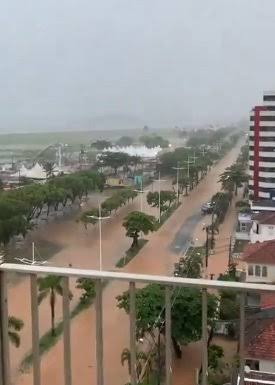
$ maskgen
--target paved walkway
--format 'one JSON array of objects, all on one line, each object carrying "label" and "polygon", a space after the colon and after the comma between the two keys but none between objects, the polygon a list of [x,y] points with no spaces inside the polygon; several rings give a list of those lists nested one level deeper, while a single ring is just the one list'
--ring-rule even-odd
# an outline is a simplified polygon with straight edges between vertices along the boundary
[{"label": "paved walkway", "polygon": [[[201,204],[219,190],[219,186],[216,182],[221,172],[235,160],[239,151],[239,147],[233,150],[213,168],[205,180],[193,191],[191,195],[185,198],[181,206],[157,232],[149,236],[150,241],[132,261],[125,267],[124,271],[139,273],[171,275],[173,264],[179,256],[171,251],[171,244],[176,237],[184,222],[200,209]],[[127,284],[119,282],[112,282],[105,288],[103,296],[104,320],[103,326],[104,330],[104,353],[105,385],[124,384],[129,380],[126,368],[122,367],[120,361],[120,355],[123,348],[129,345],[129,325],[127,315],[116,307],[116,296],[127,289]],[[94,346],[95,336],[94,319],[95,315],[93,308],[82,313],[72,321],[72,351],[73,373],[73,384],[78,385],[95,384],[95,367]],[[73,266],[86,267],[93,267],[90,249],[82,249],[82,245],[86,242],[92,247],[91,242],[96,247],[95,236],[91,241],[80,232],[74,235],[74,243],[68,244],[67,249],[62,251],[60,255],[56,257],[55,262],[72,262]],[[42,385],[59,385],[63,383],[62,357],[62,340],[60,340],[50,352],[43,357],[41,366],[42,380]],[[109,261],[107,255],[111,258],[118,246],[119,242],[113,241],[121,238],[121,226],[114,225],[113,232],[109,233],[104,243],[104,262],[106,267],[114,265],[114,260]],[[24,304],[20,304],[18,300],[13,300],[13,310],[16,315],[23,315],[22,319],[30,320],[28,315],[29,303],[25,301],[27,294],[22,296]],[[49,326],[49,305],[45,303],[40,310],[40,322]],[[17,383],[29,385],[31,381],[31,372],[17,378]],[[26,283],[21,288],[21,293],[26,293]],[[13,299],[18,290],[12,291],[11,294]],[[24,343],[30,342],[26,334]],[[174,378],[177,378],[176,369]],[[17,314],[20,307],[21,313]],[[29,346],[22,343],[24,347]],[[63,235],[66,238],[65,231]],[[90,339],[91,343],[87,343]]]}]

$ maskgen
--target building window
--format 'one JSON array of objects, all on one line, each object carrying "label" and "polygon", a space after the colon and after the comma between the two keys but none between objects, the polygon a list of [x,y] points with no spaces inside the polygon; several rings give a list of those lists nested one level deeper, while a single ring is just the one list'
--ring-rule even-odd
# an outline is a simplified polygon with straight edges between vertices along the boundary
[{"label": "building window", "polygon": [[254,272],[253,269],[253,265],[249,265],[248,268],[248,274],[249,276],[253,276]]},{"label": "building window", "polygon": [[262,266],[262,277],[267,277],[267,266]]},{"label": "building window", "polygon": [[259,276],[260,278],[261,274],[261,267],[258,265],[256,265],[255,268],[255,276]]},{"label": "building window", "polygon": [[240,231],[243,232],[247,232],[247,224],[245,223],[240,223]]},{"label": "building window", "polygon": [[255,360],[248,360],[250,359],[246,360],[246,365],[250,367],[251,370],[254,370],[259,371],[259,361]]}]

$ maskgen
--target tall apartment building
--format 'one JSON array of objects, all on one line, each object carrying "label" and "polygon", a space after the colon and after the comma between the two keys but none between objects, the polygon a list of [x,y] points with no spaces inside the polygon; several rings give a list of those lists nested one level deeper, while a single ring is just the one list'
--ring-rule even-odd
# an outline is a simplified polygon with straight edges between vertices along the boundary
[{"label": "tall apartment building", "polygon": [[263,103],[262,105],[254,107],[250,114],[249,150],[249,195],[255,206],[260,206],[275,207],[275,91],[267,91],[269,92],[264,92]]}]

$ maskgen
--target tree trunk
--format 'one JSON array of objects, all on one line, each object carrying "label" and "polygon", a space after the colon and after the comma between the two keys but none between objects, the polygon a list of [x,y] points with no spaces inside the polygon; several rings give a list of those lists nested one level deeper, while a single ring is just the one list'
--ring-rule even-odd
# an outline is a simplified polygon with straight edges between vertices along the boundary
[{"label": "tree trunk", "polygon": [[160,334],[161,334],[159,330],[158,333],[158,342],[157,351],[158,359],[157,357],[158,362],[158,366],[157,381],[157,385],[161,385],[161,357],[160,340]]},{"label": "tree trunk", "polygon": [[133,241],[131,247],[131,249],[133,249],[137,247],[138,245],[138,236],[139,238],[138,233],[134,233],[136,234],[133,236]]},{"label": "tree trunk", "polygon": [[52,288],[51,291],[50,298],[51,314],[51,332],[52,336],[55,336],[55,294]]},{"label": "tree trunk", "polygon": [[181,359],[182,355],[182,352],[180,347],[178,343],[174,337],[172,337],[172,342],[175,353],[177,358],[180,359]]},{"label": "tree trunk", "polygon": [[185,188],[185,194],[187,197],[188,193],[188,185],[186,185]]}]

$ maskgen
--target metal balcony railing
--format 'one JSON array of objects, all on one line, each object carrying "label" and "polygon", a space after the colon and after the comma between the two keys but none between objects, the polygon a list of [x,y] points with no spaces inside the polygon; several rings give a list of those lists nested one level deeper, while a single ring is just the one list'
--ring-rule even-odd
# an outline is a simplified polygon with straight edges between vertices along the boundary
[{"label": "metal balcony railing", "polygon": [[114,272],[103,272],[91,270],[85,270],[70,268],[63,268],[40,266],[31,266],[3,263],[0,267],[0,372],[0,385],[11,385],[10,360],[8,330],[8,309],[7,286],[7,274],[14,273],[28,274],[30,278],[31,317],[33,364],[33,385],[41,385],[39,343],[39,320],[37,286],[37,276],[50,274],[62,277],[63,291],[63,316],[64,330],[63,334],[64,352],[64,385],[72,385],[71,364],[70,321],[69,294],[69,279],[82,277],[94,279],[96,283],[96,298],[95,302],[96,318],[96,363],[97,385],[104,385],[103,354],[103,322],[102,293],[104,282],[118,280],[129,282],[130,304],[129,318],[130,328],[131,384],[136,385],[140,381],[136,377],[136,323],[135,292],[137,284],[143,284],[154,283],[164,285],[166,289],[165,296],[165,360],[166,372],[165,385],[171,385],[172,381],[171,328],[171,296],[173,287],[190,287],[202,289],[202,368],[201,385],[207,385],[208,355],[207,342],[208,338],[207,317],[207,290],[231,289],[240,293],[239,352],[239,384],[244,385],[244,369],[245,359],[244,355],[245,315],[245,297],[248,292],[275,292],[275,286],[262,284],[239,283],[235,282],[183,278],[149,275],[143,275]]}]

